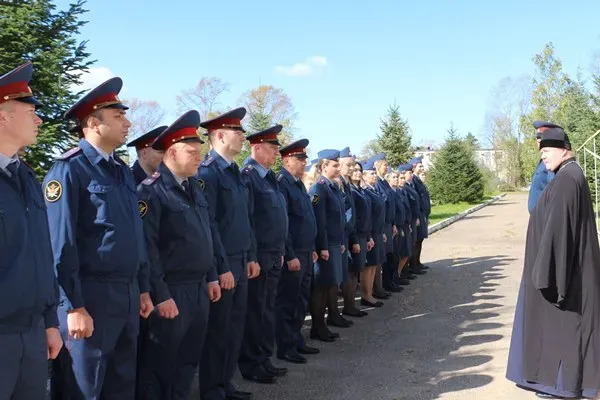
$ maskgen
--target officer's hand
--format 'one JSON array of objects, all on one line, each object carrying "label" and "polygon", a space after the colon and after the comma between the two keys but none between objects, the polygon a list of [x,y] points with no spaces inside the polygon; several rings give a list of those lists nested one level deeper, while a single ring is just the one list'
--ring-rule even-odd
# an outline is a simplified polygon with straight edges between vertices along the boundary
[{"label": "officer's hand", "polygon": [[313,263],[316,263],[318,259],[318,255],[317,252],[313,251],[312,254],[312,259]]},{"label": "officer's hand", "polygon": [[329,257],[329,253],[328,250],[322,250],[320,253],[320,259],[321,257],[324,261],[328,261]]},{"label": "officer's hand", "polygon": [[383,239],[384,243],[387,243],[387,238],[386,234],[383,234]]},{"label": "officer's hand", "polygon": [[346,249],[345,245],[341,245],[341,253],[343,254],[346,250]]},{"label": "officer's hand", "polygon": [[235,280],[233,274],[230,272],[226,272],[226,273],[219,275],[219,283],[222,289],[226,290],[230,290],[234,288],[235,284]]},{"label": "officer's hand", "polygon": [[159,313],[160,317],[167,319],[173,319],[179,315],[179,312],[176,304],[172,298],[157,305],[156,307]]},{"label": "officer's hand", "polygon": [[360,253],[360,251],[361,249],[359,244],[353,244],[351,250],[352,254],[356,254]]},{"label": "officer's hand", "polygon": [[401,236],[404,237],[405,237],[405,233],[403,229],[401,232]]},{"label": "officer's hand", "polygon": [[301,266],[300,262],[298,258],[295,258],[287,262],[288,270],[291,271],[300,271],[301,267]]},{"label": "officer's hand", "polygon": [[56,328],[46,328],[47,350],[47,359],[55,359],[58,355],[59,352],[63,345],[63,342],[58,329]]},{"label": "officer's hand", "polygon": [[220,300],[221,296],[221,288],[218,282],[210,282],[208,285],[208,292],[209,298],[211,302],[216,302]]},{"label": "officer's hand", "polygon": [[397,236],[398,234],[398,230],[396,226],[394,224],[393,227],[393,236]]},{"label": "officer's hand", "polygon": [[416,226],[420,226],[420,220],[418,217],[416,221]]},{"label": "officer's hand", "polygon": [[67,323],[68,331],[69,335],[76,339],[88,338],[88,337],[92,336],[94,329],[94,324],[92,318],[84,307],[80,308],[74,309],[69,312],[67,316]]},{"label": "officer's hand", "polygon": [[148,292],[145,292],[140,294],[140,308],[139,313],[141,317],[146,319],[154,309],[154,305],[153,304],[150,296]]},{"label": "officer's hand", "polygon": [[257,262],[248,262],[247,265],[247,269],[248,279],[253,279],[259,276],[261,271],[260,266]]},{"label": "officer's hand", "polygon": [[374,241],[371,237],[367,243],[367,252],[372,250],[375,245]]}]

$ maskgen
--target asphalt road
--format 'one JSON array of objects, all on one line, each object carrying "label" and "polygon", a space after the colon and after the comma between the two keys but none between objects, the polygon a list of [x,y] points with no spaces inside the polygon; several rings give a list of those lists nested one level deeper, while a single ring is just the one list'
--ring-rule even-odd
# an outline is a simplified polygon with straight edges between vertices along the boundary
[{"label": "asphalt road", "polygon": [[[238,389],[252,391],[256,400],[317,400],[357,400],[370,399],[393,400],[445,399],[505,399],[518,400],[536,398],[533,394],[519,390],[504,377],[513,317],[523,260],[525,235],[528,217],[525,194],[513,194],[434,234],[423,245],[423,261],[431,267],[428,274],[413,281],[407,290],[387,301],[383,308],[369,311],[369,316],[357,320],[351,329],[337,329],[342,338],[334,343],[308,342],[322,349],[321,353],[310,357],[307,365],[294,365],[274,359],[275,365],[289,367],[289,374],[273,385],[260,385],[245,381],[238,375],[236,382]],[[190,398],[198,400],[197,387],[194,383],[194,392]]]}]

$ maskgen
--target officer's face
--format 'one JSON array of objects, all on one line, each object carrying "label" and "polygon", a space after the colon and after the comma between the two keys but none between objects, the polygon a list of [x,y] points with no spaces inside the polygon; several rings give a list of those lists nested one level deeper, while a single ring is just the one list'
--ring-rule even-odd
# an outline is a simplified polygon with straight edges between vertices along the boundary
[{"label": "officer's face", "polygon": [[408,182],[412,181],[413,173],[412,171],[406,171],[404,175],[405,177],[406,182]]},{"label": "officer's face", "polygon": [[289,156],[285,158],[285,164],[286,168],[291,175],[297,178],[301,178],[304,174],[304,169],[306,165],[307,159],[305,158],[298,158],[293,156]]},{"label": "officer's face", "polygon": [[236,155],[240,153],[242,149],[243,145],[246,140],[244,132],[240,130],[223,129],[219,134],[219,138],[226,147],[228,151]]},{"label": "officer's face", "polygon": [[350,175],[352,167],[355,165],[355,160],[351,157],[343,157],[345,158],[340,158],[339,162],[340,164],[340,174],[345,177]]},{"label": "officer's face", "polygon": [[22,147],[31,145],[36,143],[40,125],[42,121],[36,113],[34,105],[17,101],[9,101],[0,105],[0,125],[5,133],[1,139],[4,143],[13,145],[17,147]]},{"label": "officer's face", "polygon": [[115,147],[118,147],[122,145],[126,142],[128,135],[128,131],[131,126],[131,122],[127,119],[125,110],[110,108],[101,109],[102,117],[97,127],[99,133],[107,142]]},{"label": "officer's face", "polygon": [[334,179],[340,176],[340,172],[339,168],[340,166],[338,161],[334,160],[326,160],[322,167],[322,171],[325,176],[330,179]]},{"label": "officer's face", "polygon": [[145,166],[153,171],[158,169],[158,167],[164,156],[164,151],[156,150],[150,147],[140,150],[140,157],[143,161]]},{"label": "officer's face", "polygon": [[363,177],[366,183],[372,186],[373,186],[376,184],[378,177],[376,171],[372,170],[369,170],[364,172]]},{"label": "officer's face", "polygon": [[545,147],[541,149],[541,158],[547,170],[556,171],[562,162],[570,157],[570,155],[568,151],[564,149],[549,147]]},{"label": "officer's face", "polygon": [[352,182],[355,183],[359,183],[362,177],[362,173],[359,167],[355,167],[353,170],[351,177]]},{"label": "officer's face", "polygon": [[202,144],[198,142],[180,142],[170,147],[168,151],[173,159],[175,164],[181,172],[187,177],[195,175],[202,160]]},{"label": "officer's face", "polygon": [[404,175],[405,174],[399,173],[398,176],[398,185],[399,187],[403,187],[405,185],[406,181]]},{"label": "officer's face", "polygon": [[424,167],[422,163],[418,163],[416,166],[415,170],[417,174],[421,174],[419,173],[424,172]]},{"label": "officer's face", "polygon": [[269,167],[274,164],[279,154],[279,146],[275,144],[269,143],[261,143],[256,145],[257,147],[257,154],[261,160],[257,160],[262,164]]},{"label": "officer's face", "polygon": [[377,171],[380,176],[384,176],[388,171],[388,164],[386,160],[382,160],[378,167],[377,166]]},{"label": "officer's face", "polygon": [[389,182],[391,186],[395,187],[398,186],[398,175],[396,174],[391,174],[389,178]]}]

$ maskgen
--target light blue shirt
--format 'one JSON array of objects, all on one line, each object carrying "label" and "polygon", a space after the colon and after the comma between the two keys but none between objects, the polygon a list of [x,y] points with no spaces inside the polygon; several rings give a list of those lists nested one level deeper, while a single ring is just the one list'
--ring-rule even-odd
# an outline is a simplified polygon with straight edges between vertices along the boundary
[{"label": "light blue shirt", "polygon": [[10,177],[12,177],[12,174],[7,170],[7,166],[12,163],[15,162],[17,163],[17,166],[19,166],[20,162],[18,155],[19,154],[16,154],[11,157],[9,157],[5,155],[0,153],[0,169]]},{"label": "light blue shirt", "polygon": [[265,168],[257,162],[256,163],[254,166],[257,171],[261,177],[262,178],[264,179],[266,176],[269,170]]},{"label": "light blue shirt", "polygon": [[107,161],[109,161],[109,159],[113,159],[114,161],[113,153],[109,154],[104,151],[90,142],[88,140],[88,142],[103,158]]}]

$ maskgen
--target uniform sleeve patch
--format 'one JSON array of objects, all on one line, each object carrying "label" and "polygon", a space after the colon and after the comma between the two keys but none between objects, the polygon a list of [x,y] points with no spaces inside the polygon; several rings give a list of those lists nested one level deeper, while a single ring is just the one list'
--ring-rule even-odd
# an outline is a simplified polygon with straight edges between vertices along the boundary
[{"label": "uniform sleeve patch", "polygon": [[143,218],[146,214],[148,210],[148,206],[146,202],[140,200],[139,202],[138,200],[138,205],[140,217],[142,217]]},{"label": "uniform sleeve patch", "polygon": [[199,179],[197,180],[199,185],[202,190],[204,190],[205,186],[205,181],[203,179]]},{"label": "uniform sleeve patch", "polygon": [[317,205],[319,202],[320,198],[318,194],[314,194],[312,197],[312,203],[313,205]]},{"label": "uniform sleeve patch", "polygon": [[44,189],[44,194],[45,200],[51,203],[58,201],[61,197],[63,192],[63,188],[61,183],[56,180],[50,180],[46,185]]}]

